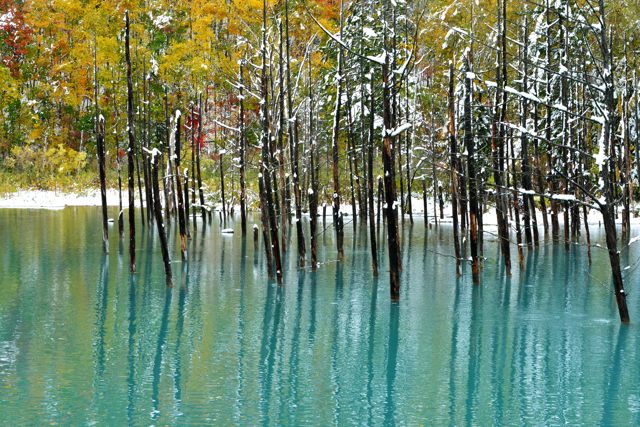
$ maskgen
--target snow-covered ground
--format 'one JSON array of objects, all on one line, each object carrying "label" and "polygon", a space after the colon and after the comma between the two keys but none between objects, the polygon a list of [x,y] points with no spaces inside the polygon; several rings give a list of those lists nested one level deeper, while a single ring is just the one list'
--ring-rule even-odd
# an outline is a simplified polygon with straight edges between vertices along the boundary
[{"label": "snow-covered ground", "polygon": [[[101,202],[99,190],[90,190],[79,193],[70,193],[58,191],[32,190],[22,190],[0,196],[0,208],[31,209],[62,209],[67,206],[99,206]],[[484,227],[492,227],[496,226],[495,208],[491,208],[484,213]],[[422,198],[412,198],[413,213],[420,218],[424,215]],[[107,202],[109,206],[118,206],[118,191],[110,188],[107,192]],[[440,220],[439,206],[437,206],[438,222],[451,223],[451,205],[447,202],[444,207],[444,219]],[[588,216],[589,224],[598,225],[601,221],[601,216],[598,210],[591,209]],[[345,216],[345,221],[349,220],[353,211],[350,204],[341,204],[341,210]],[[429,199],[427,205],[429,221],[434,222],[433,200]],[[327,222],[332,220],[332,205],[326,205]],[[124,207],[128,206],[128,197],[125,189],[122,194]],[[537,214],[539,227],[543,225],[542,213],[538,209]],[[640,217],[632,217],[631,223],[636,226],[640,225]],[[559,214],[559,220],[561,227],[563,223],[562,214]],[[320,205],[317,212],[322,215],[323,209]],[[139,200],[136,193],[136,206],[139,206]],[[616,221],[621,223],[621,214]],[[240,212],[237,205],[234,212]],[[221,206],[216,206],[215,210],[219,210]]]},{"label": "snow-covered ground", "polygon": [[[33,209],[62,209],[66,206],[101,206],[100,190],[93,190],[77,193],[71,193],[56,191],[34,190],[22,190],[12,193],[10,193],[0,196],[0,208]],[[107,203],[111,206],[118,206],[118,191],[113,189],[107,191]],[[125,190],[122,195],[123,199],[123,204],[128,205],[127,193]]]}]

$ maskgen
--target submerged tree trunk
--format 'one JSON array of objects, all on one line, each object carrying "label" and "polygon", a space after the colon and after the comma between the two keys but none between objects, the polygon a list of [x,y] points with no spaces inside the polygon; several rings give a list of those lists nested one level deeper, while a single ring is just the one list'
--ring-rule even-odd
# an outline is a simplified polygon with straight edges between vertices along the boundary
[{"label": "submerged tree trunk", "polygon": [[167,238],[163,221],[159,187],[158,173],[159,163],[158,157],[160,156],[160,152],[156,148],[151,152],[152,174],[153,204],[156,224],[158,229],[166,278],[166,287],[172,287],[172,274],[171,263],[168,248]]},{"label": "submerged tree trunk", "polygon": [[97,146],[101,195],[102,215],[103,237],[103,249],[105,253],[109,253],[108,230],[108,218],[107,207],[106,184],[105,159],[105,149],[104,145],[105,129],[104,118],[100,114],[97,125]]},{"label": "submerged tree trunk", "polygon": [[179,110],[176,110],[175,127],[174,131],[175,137],[175,150],[174,169],[173,174],[175,178],[177,202],[178,219],[179,225],[180,241],[181,257],[182,261],[186,261],[187,257],[187,236],[185,214],[185,210],[180,171],[181,148],[180,140],[181,134],[180,130],[181,124],[181,114]]},{"label": "submerged tree trunk", "polygon": [[[617,241],[615,224],[614,209],[615,200],[612,185],[612,176],[615,172],[611,166],[611,161],[604,158],[600,165],[600,175],[605,203],[600,205],[606,236],[606,241],[613,278],[615,295],[621,321],[626,324],[630,321],[620,265],[620,257],[617,247]],[[606,109],[609,113],[604,120],[602,137],[604,145],[600,156],[605,157],[614,141],[614,129],[612,125],[615,121],[615,105],[614,80],[611,72],[612,60],[612,53],[609,47],[608,33],[606,27],[606,18],[604,0],[599,0],[600,21],[602,28],[600,32],[600,46],[603,63],[603,69],[610,71],[604,74],[605,98]]]}]

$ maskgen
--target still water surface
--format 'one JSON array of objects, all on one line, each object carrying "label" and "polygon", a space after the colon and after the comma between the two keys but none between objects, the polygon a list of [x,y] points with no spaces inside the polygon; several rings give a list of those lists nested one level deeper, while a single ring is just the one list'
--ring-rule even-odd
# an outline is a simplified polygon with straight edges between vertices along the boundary
[{"label": "still water surface", "polygon": [[[331,228],[320,237],[322,266],[315,272],[295,269],[296,254],[285,255],[285,284],[280,288],[266,279],[262,246],[256,251],[251,237],[243,241],[238,223],[228,223],[237,233],[223,237],[218,219],[211,228],[192,231],[188,264],[179,263],[179,252],[172,251],[176,287],[166,290],[158,238],[138,227],[138,274],[129,275],[127,241],[119,241],[112,225],[109,257],[102,255],[99,208],[70,208],[60,211],[0,210],[0,424],[9,425],[435,425],[640,425],[639,274],[635,263],[640,253],[636,246],[622,252],[633,324],[621,327],[610,289],[606,251],[594,249],[593,265],[589,270],[584,247],[544,245],[526,256],[526,270],[503,276],[496,243],[488,236],[481,286],[472,286],[469,266],[458,279],[452,261],[451,228],[425,230],[422,221],[404,228],[401,302],[390,303],[385,253],[381,253],[381,277],[371,276],[366,230],[346,225],[345,261],[337,264]],[[595,241],[604,239],[595,229]]]}]

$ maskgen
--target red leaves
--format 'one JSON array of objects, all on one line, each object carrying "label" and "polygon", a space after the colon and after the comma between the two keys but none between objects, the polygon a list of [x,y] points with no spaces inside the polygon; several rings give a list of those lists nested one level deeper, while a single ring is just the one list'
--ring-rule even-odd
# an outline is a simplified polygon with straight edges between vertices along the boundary
[{"label": "red leaves", "polygon": [[20,4],[11,0],[0,0],[0,54],[2,62],[8,67],[14,77],[19,75],[19,68],[27,52],[27,48],[32,39],[32,29],[25,23],[24,14]]}]

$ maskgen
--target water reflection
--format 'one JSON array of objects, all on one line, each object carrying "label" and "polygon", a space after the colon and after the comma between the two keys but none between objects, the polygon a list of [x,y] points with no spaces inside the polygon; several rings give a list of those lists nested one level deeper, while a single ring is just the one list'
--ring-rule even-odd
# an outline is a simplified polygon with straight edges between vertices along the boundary
[{"label": "water reflection", "polygon": [[393,426],[397,423],[395,421],[396,405],[396,375],[398,359],[399,335],[399,314],[400,310],[398,302],[390,302],[389,325],[387,348],[386,385],[386,399],[384,424],[388,426]]},{"label": "water reflection", "polygon": [[[170,425],[179,424],[240,425],[486,425],[567,424],[640,425],[640,357],[638,353],[638,327],[620,327],[608,282],[606,251],[594,251],[591,270],[584,247],[547,244],[526,252],[526,267],[522,272],[514,265],[512,278],[505,277],[497,241],[487,238],[481,286],[472,286],[468,265],[458,278],[452,260],[450,229],[445,224],[430,232],[419,222],[403,229],[402,295],[399,303],[389,303],[387,258],[382,247],[379,279],[371,275],[366,224],[345,228],[345,261],[337,264],[331,227],[323,235],[326,246],[318,248],[322,264],[316,272],[296,268],[295,237],[289,237],[284,286],[266,280],[262,250],[238,235],[221,237],[218,221],[191,234],[188,264],[174,260],[177,287],[166,290],[157,236],[141,231],[138,275],[128,274],[127,255],[117,251],[122,242],[112,238],[111,256],[102,256],[98,215],[81,209],[21,217],[0,212],[0,226],[6,233],[7,250],[0,257],[0,418],[17,425],[46,424]],[[633,287],[639,273],[629,268],[629,306],[638,307],[639,298]],[[632,245],[622,257],[630,265],[638,258],[639,250]],[[79,231],[73,240],[54,230],[73,227]],[[28,227],[35,233],[27,242],[18,233]],[[594,243],[603,239],[596,229]]]},{"label": "water reflection", "polygon": [[151,419],[156,420],[160,411],[159,391],[161,370],[162,369],[163,355],[167,338],[169,312],[173,293],[171,289],[167,288],[165,292],[165,299],[162,314],[160,329],[158,335],[157,342],[153,364],[153,369],[152,392],[151,396],[152,404]]},{"label": "water reflection", "polygon": [[135,344],[136,334],[136,293],[137,289],[136,284],[136,275],[129,275],[129,305],[128,328],[128,351],[127,356],[128,366],[127,387],[128,385],[127,396],[127,421],[129,425],[132,425],[134,420],[134,397],[136,384],[135,359],[136,353]]}]

